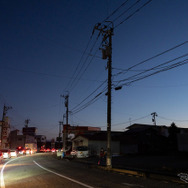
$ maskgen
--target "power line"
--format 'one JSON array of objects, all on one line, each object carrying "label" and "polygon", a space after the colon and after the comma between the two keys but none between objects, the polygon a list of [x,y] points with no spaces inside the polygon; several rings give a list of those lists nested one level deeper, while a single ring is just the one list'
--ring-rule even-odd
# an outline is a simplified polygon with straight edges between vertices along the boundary
[{"label": "power line", "polygon": [[[5,69],[18,72],[28,73],[40,75],[51,77],[62,78],[66,78],[72,80],[70,79],[74,79],[76,78],[71,78],[67,76],[57,75],[59,74],[53,74],[41,72],[34,71],[28,70],[20,69],[9,67],[0,67],[0,69]],[[85,79],[81,79],[81,78],[79,79],[85,81],[100,82],[97,80]]]},{"label": "power line", "polygon": [[133,16],[138,12],[152,1],[153,0],[150,0],[148,1],[135,11],[131,14],[118,24],[114,26],[114,29],[118,27],[122,24]]},{"label": "power line", "polygon": [[125,73],[136,67],[145,63],[149,61],[162,55],[171,51],[184,45],[188,43],[188,41],[184,41],[186,42],[181,43],[170,48],[166,50],[155,55],[151,57],[136,64],[132,66],[127,69],[120,72],[114,75],[115,76],[119,75],[120,74]]},{"label": "power line", "polygon": [[106,80],[101,84],[91,93],[77,105],[74,107],[73,107],[71,111],[72,111],[76,108],[78,107],[84,102],[91,96],[101,87],[104,85],[105,82],[106,84],[107,80]]},{"label": "power line", "polygon": [[[89,45],[93,36],[93,33],[90,37],[90,38],[83,53],[80,59],[80,60],[77,65],[75,69],[71,78],[73,78],[73,80],[77,79],[72,77],[74,77],[74,75],[75,75],[77,70],[81,63],[82,59],[84,56],[88,47],[89,47]],[[66,88],[68,88],[69,86],[73,81],[71,80],[70,80],[67,85]],[[64,89],[66,90],[68,89]]]},{"label": "power line", "polygon": [[124,11],[122,12],[124,13],[122,13],[117,17],[112,21],[114,22],[126,13],[136,5],[142,0],[137,0],[135,3]]},{"label": "power line", "polygon": [[163,66],[170,63],[174,61],[182,58],[188,56],[188,53],[183,55],[168,61],[160,64],[156,66],[149,69],[147,69],[144,71],[140,73],[134,75],[122,80],[118,81],[117,85],[122,82],[125,81],[127,81],[133,79],[138,76],[150,71],[157,69],[161,68],[160,67],[164,68],[168,68],[168,66],[164,67],[161,66]]},{"label": "power line", "polygon": [[165,120],[168,120],[174,122],[174,121],[177,122],[177,121],[182,122],[188,122],[188,120],[175,120],[167,118],[162,116],[159,116],[157,117]]},{"label": "power line", "polygon": [[[82,55],[73,73],[72,78],[67,85],[65,90],[68,90],[68,87],[70,91],[73,87],[73,85],[77,80],[77,82],[79,81],[86,70],[88,68],[86,68],[82,74],[79,78],[80,79],[77,79],[83,68],[87,61],[89,57],[89,56],[88,54],[84,62],[82,61],[84,57],[86,53],[86,51],[88,48],[90,44],[94,34],[94,31],[93,31],[87,44],[83,54]],[[92,53],[93,49],[96,44],[99,37],[99,34],[95,41],[90,50],[89,53],[90,54]],[[96,58],[96,52],[93,57],[92,60],[94,59],[95,56]],[[82,62],[83,62],[82,66],[81,65]],[[80,69],[79,70],[80,65],[81,67]],[[90,62],[89,65],[91,62],[90,60]]]},{"label": "power line", "polygon": [[125,5],[126,5],[126,3],[130,0],[127,0],[124,2],[117,8],[108,16],[100,23],[104,23],[106,21],[118,11]]},{"label": "power line", "polygon": [[[150,113],[149,115],[145,116],[135,119],[132,120],[131,118],[131,122],[134,122],[139,120],[144,119],[148,117],[150,117]],[[114,124],[113,123],[113,127],[125,124],[130,123],[130,120],[125,122]],[[106,126],[100,126],[101,128]]]},{"label": "power line", "polygon": [[[98,50],[99,49],[97,49],[94,54],[94,55],[89,62],[85,68],[82,72],[81,74],[81,71],[86,63],[89,57],[88,55],[82,66],[76,77],[73,81],[71,85],[70,86],[70,93],[72,89],[73,91],[73,89],[81,79],[84,74],[93,60]],[[94,47],[94,46],[96,43],[92,46]],[[98,38],[96,41],[97,43]],[[93,49],[94,48],[90,49],[93,50]],[[80,77],[79,75],[80,73]]]},{"label": "power line", "polygon": [[73,111],[72,114],[75,114],[83,110],[92,104],[96,102],[99,98],[107,89],[107,86],[103,91],[99,93],[93,98],[85,104],[83,105],[79,108]]},{"label": "power line", "polygon": [[136,80],[129,81],[122,84],[121,83],[122,87],[124,85],[130,85],[132,83],[146,78],[152,76],[161,72],[163,72],[177,67],[180,66],[184,65],[188,63],[188,59],[184,59],[186,60],[183,60],[177,63],[175,63],[171,65],[170,66],[158,71],[152,73],[141,77],[139,78],[134,79]]}]

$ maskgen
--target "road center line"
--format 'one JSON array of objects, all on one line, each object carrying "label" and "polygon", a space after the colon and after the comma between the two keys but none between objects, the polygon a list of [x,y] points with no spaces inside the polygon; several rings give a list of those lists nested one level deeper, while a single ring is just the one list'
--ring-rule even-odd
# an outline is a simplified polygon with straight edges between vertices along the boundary
[{"label": "road center line", "polygon": [[123,183],[123,185],[125,185],[131,187],[144,187],[144,186],[136,184]]},{"label": "road center line", "polygon": [[88,188],[95,188],[93,187],[88,185],[73,179],[68,177],[55,172],[48,169],[40,165],[35,161],[33,161],[35,164],[44,170],[45,170],[56,175],[69,180],[73,182]]},{"label": "road center line", "polygon": [[16,159],[12,159],[6,162],[3,166],[1,170],[1,179],[0,177],[1,181],[1,188],[5,188],[4,178],[3,173],[4,170],[7,164],[19,158],[14,158]]}]

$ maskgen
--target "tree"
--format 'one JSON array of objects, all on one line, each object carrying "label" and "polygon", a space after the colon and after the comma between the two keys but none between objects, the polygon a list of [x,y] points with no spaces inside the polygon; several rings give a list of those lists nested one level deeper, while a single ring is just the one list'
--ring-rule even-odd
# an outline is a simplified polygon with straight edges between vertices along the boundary
[{"label": "tree", "polygon": [[174,151],[177,151],[178,150],[177,135],[179,133],[179,129],[174,122],[172,122],[170,127],[169,128],[169,138],[168,136],[169,139],[170,149]]}]

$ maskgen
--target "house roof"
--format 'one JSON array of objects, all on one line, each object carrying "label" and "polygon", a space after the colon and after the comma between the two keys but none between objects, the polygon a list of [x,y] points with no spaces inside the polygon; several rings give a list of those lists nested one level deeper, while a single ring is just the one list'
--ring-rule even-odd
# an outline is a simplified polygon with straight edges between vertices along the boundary
[{"label": "house roof", "polygon": [[[107,132],[105,131],[98,131],[96,132],[89,132],[77,135],[74,139],[73,137],[73,140],[80,136],[81,136],[88,139],[89,140],[96,140],[103,141],[107,140]],[[122,134],[124,133],[122,132],[113,132],[112,130],[111,135],[111,139],[114,141],[120,140],[117,138]]]},{"label": "house roof", "polygon": [[137,123],[133,124],[127,127],[127,129],[131,129],[140,128],[145,128],[154,127],[158,129],[163,128],[169,128],[167,126],[163,125],[158,125],[144,124],[140,124]]}]

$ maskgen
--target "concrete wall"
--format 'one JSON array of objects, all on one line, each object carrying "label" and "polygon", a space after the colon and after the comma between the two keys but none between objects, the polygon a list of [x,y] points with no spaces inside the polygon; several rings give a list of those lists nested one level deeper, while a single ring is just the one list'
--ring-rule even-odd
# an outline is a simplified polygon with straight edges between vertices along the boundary
[{"label": "concrete wall", "polygon": [[187,133],[185,134],[177,134],[177,140],[178,146],[178,150],[182,152],[188,152],[188,134]]},{"label": "concrete wall", "polygon": [[[91,154],[92,155],[99,155],[100,153],[101,148],[104,148],[102,149],[107,150],[107,141],[91,141],[93,140],[89,141],[89,143],[88,147],[90,148]],[[119,155],[120,153],[120,142],[118,141],[111,141],[111,154],[114,155]]]},{"label": "concrete wall", "polygon": [[78,146],[88,146],[88,139],[85,138],[81,136],[77,136],[79,137],[75,138],[72,144],[72,147],[73,149],[77,147]]},{"label": "concrete wall", "polygon": [[[81,136],[78,136],[77,138],[73,140],[72,147],[72,148],[76,148],[78,146],[88,146],[90,151],[90,155],[99,155],[100,151],[100,150],[102,147],[105,151],[107,147],[106,146],[107,141],[88,140],[88,139]],[[120,153],[120,142],[118,141],[111,141],[111,149],[112,155],[119,155]]]},{"label": "concrete wall", "polygon": [[138,153],[138,144],[131,144],[127,145],[121,145],[121,154],[125,154]]}]

